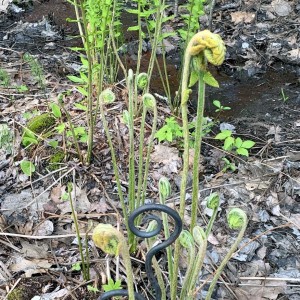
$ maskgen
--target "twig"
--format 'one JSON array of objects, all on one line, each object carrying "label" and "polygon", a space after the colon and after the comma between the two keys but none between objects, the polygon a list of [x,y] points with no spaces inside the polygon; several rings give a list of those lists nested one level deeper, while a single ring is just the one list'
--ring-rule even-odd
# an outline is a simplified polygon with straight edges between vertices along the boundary
[{"label": "twig", "polygon": [[[30,239],[38,240],[47,239],[55,239],[72,237],[76,237],[77,236],[74,232],[74,234],[56,235],[47,236],[43,236],[27,235],[19,234],[4,232],[0,232],[0,236],[16,237]],[[84,232],[80,233],[79,232],[80,236],[84,236],[87,234]],[[91,233],[87,235],[90,236],[92,236],[92,233]]]}]

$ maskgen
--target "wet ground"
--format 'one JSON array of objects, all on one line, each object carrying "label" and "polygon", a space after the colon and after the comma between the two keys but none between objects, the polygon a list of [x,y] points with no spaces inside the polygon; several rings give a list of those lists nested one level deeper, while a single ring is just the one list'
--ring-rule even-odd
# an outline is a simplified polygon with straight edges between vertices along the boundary
[{"label": "wet ground", "polygon": [[[256,146],[253,152],[258,157],[270,158],[272,164],[273,158],[281,155],[288,160],[281,160],[273,169],[266,167],[266,160],[262,163],[253,156],[249,165],[241,166],[238,173],[222,174],[221,178],[217,176],[210,181],[210,169],[219,170],[220,153],[208,146],[204,147],[206,163],[210,164],[205,174],[205,184],[209,186],[223,186],[224,182],[230,184],[221,188],[221,192],[229,206],[238,205],[247,209],[252,219],[247,231],[250,237],[261,234],[280,223],[277,210],[280,202],[281,212],[288,216],[291,212],[295,221],[299,214],[299,186],[290,178],[289,171],[295,178],[299,178],[299,153],[300,147],[298,138],[300,125],[299,108],[300,100],[299,65],[283,63],[280,59],[270,65],[265,64],[251,73],[245,66],[246,59],[232,59],[232,53],[240,49],[229,47],[230,56],[222,68],[211,70],[221,85],[219,89],[207,87],[206,115],[216,117],[211,101],[218,99],[225,106],[230,106],[231,110],[222,113],[219,117],[223,120],[235,125],[238,132],[256,141]],[[21,14],[13,14],[9,18],[3,17],[0,27],[0,54],[3,59],[1,65],[19,66],[19,55],[26,51],[39,55],[49,78],[55,77],[59,87],[59,80],[70,72],[75,72],[70,65],[78,63],[78,57],[70,53],[68,47],[80,44],[80,39],[71,37],[77,34],[77,24],[64,21],[66,17],[74,18],[73,8],[66,0],[34,2],[33,6],[26,7],[26,12]],[[248,250],[257,263],[258,274],[251,270],[252,259],[247,253],[238,261],[233,261],[230,267],[232,272],[230,281],[235,282],[237,272],[245,277],[260,274],[267,276],[278,273],[282,276],[294,276],[287,272],[297,272],[293,269],[299,262],[299,244],[300,236],[296,229],[284,228],[276,235],[268,236],[267,242],[261,239],[254,250]],[[42,37],[15,34],[12,30],[20,20],[25,23],[40,22],[45,16],[48,21],[40,26],[47,29],[48,23],[52,26],[48,32],[54,29],[55,35]],[[170,81],[173,95],[178,89],[180,62],[179,53],[171,53],[168,58],[168,68],[170,72]],[[224,236],[228,234],[224,225],[224,218],[220,218],[212,244],[220,242],[221,246],[217,247],[218,253],[211,251],[212,258],[223,254]],[[163,91],[157,72],[153,73],[152,90],[162,95]],[[128,66],[134,67],[135,62],[134,54],[122,57]],[[61,266],[69,257],[71,265],[72,257],[68,254],[64,257],[59,250],[57,255]],[[145,70],[149,57],[149,52],[144,52],[142,60],[142,71]],[[52,275],[51,280],[59,282],[69,282],[66,278]],[[134,35],[126,33],[125,42],[134,42]],[[224,22],[221,33],[233,32]],[[19,96],[23,102],[20,107],[28,106],[27,99],[23,100],[23,95]],[[77,299],[83,298],[85,290],[76,293]],[[192,99],[190,106],[191,113],[195,107],[195,99]],[[38,102],[33,103],[34,108],[39,105],[44,108],[46,104]],[[281,299],[294,299],[282,292]],[[46,282],[42,282],[36,289],[42,290]],[[23,286],[34,285],[29,279]],[[238,187],[241,180],[245,180],[245,186]],[[130,19],[125,19],[124,24],[130,25]],[[72,278],[72,272],[69,267],[67,274]],[[54,247],[58,248],[59,242],[54,241]],[[56,265],[51,254],[51,264]],[[100,169],[99,177],[105,178]],[[1,40],[9,32],[8,39]],[[15,53],[7,50],[9,48],[19,52]],[[259,248],[264,253],[254,252]],[[221,1],[220,5],[225,5],[227,1]],[[36,292],[32,289],[30,296]],[[73,282],[75,286],[81,282]],[[231,183],[236,188],[230,188]],[[99,199],[99,193],[94,197]],[[268,4],[271,1],[262,1]],[[217,6],[221,11],[222,6]],[[44,48],[47,44],[50,48]],[[63,276],[63,272],[58,272]]]},{"label": "wet ground", "polygon": [[[256,117],[262,120],[277,122],[282,122],[284,118],[281,113],[277,112],[279,107],[283,105],[288,109],[297,110],[297,106],[300,102],[300,94],[299,67],[292,65],[287,65],[279,61],[268,67],[262,66],[261,70],[250,76],[239,60],[235,66],[230,59],[221,69],[216,70],[212,70],[214,75],[221,85],[219,89],[207,87],[206,114],[211,116],[215,116],[212,101],[216,99],[226,106],[230,106],[231,110],[224,112],[221,117],[225,119],[229,119],[243,117]],[[75,14],[72,5],[66,1],[58,0],[51,1],[42,1],[42,3],[35,2],[32,6],[25,7],[25,13],[19,14],[13,14],[11,17],[1,24],[2,34],[14,27],[15,22],[25,22],[34,23],[39,22],[44,18],[48,19],[49,24],[54,25],[57,33],[56,38],[54,38],[55,48],[45,50],[50,53],[60,53],[68,47],[80,45],[80,39],[75,37],[78,33],[76,23],[66,21],[66,18],[75,19]],[[172,95],[174,96],[179,84],[180,57],[179,53],[172,53],[168,58],[168,64],[167,66]],[[26,43],[11,42],[11,46],[17,50],[25,48],[33,53],[38,53],[45,52],[44,45],[54,39],[44,38],[43,40],[33,39]],[[152,90],[157,93],[163,94],[163,89],[157,69],[154,70],[152,81]],[[125,55],[123,59],[124,63],[129,67],[134,68],[136,63],[136,55]],[[150,53],[144,52],[142,58],[141,67],[141,71],[146,71],[148,62],[150,57]],[[135,38],[135,33],[124,31],[124,39],[126,43],[134,42]],[[125,28],[132,25],[132,17],[126,13],[122,20]],[[195,106],[195,99],[191,101],[191,108]],[[159,64],[163,63],[159,57]],[[3,45],[7,46],[4,41]]]}]

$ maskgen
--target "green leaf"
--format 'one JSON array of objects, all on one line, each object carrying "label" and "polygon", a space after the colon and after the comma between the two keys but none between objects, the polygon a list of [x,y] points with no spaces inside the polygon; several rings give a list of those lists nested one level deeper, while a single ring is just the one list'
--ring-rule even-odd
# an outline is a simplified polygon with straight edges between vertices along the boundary
[{"label": "green leaf", "polygon": [[203,77],[204,82],[209,85],[213,87],[217,87],[217,88],[219,87],[219,83],[218,82],[208,70],[207,73],[206,71]]},{"label": "green leaf", "polygon": [[49,141],[48,143],[51,147],[56,148],[57,148],[58,145],[58,141],[54,140],[53,141]]},{"label": "green leaf", "polygon": [[62,123],[60,124],[56,127],[55,128],[59,134],[63,133],[65,129],[65,125],[66,127],[65,123]]},{"label": "green leaf", "polygon": [[60,118],[62,114],[61,115],[61,111],[59,105],[58,105],[55,103],[51,103],[50,106],[52,110],[53,115],[57,118]]},{"label": "green leaf", "polygon": [[96,292],[94,293],[99,292],[99,289],[98,288],[91,285],[87,285],[87,287],[88,291],[92,292]]},{"label": "green leaf", "polygon": [[139,10],[135,9],[126,9],[127,12],[134,14],[138,14],[139,12]]},{"label": "green leaf", "polygon": [[121,280],[116,280],[116,282],[114,282],[111,278],[108,280],[108,284],[104,285],[102,285],[103,288],[105,292],[111,291],[113,290],[117,290],[122,288],[121,284]]},{"label": "green leaf", "polygon": [[74,105],[77,109],[85,111],[87,111],[88,108],[86,108],[88,107],[79,103],[75,103]]},{"label": "green leaf", "polygon": [[236,148],[240,148],[241,147],[243,142],[241,138],[240,139],[239,137],[235,139],[235,143],[234,144]]},{"label": "green leaf", "polygon": [[25,160],[23,160],[20,164],[20,166],[24,174],[28,176],[31,176],[34,171],[35,173],[35,167],[33,163],[29,161]]},{"label": "green leaf", "polygon": [[230,150],[231,148],[234,144],[235,139],[232,137],[230,136],[225,139],[223,149],[226,150]]},{"label": "green leaf", "polygon": [[76,76],[70,75],[68,75],[67,78],[73,82],[75,83],[84,84],[85,82],[85,80]]},{"label": "green leaf", "polygon": [[216,135],[215,139],[222,140],[226,139],[226,138],[231,136],[232,132],[233,131],[227,130],[223,130],[218,134]]},{"label": "green leaf", "polygon": [[241,146],[242,147],[248,149],[252,148],[255,144],[255,142],[250,140],[247,140],[243,142]]},{"label": "green leaf", "polygon": [[76,271],[80,271],[81,269],[81,263],[79,262],[75,263],[72,265],[72,266],[71,270]]},{"label": "green leaf", "polygon": [[79,135],[85,135],[86,133],[85,127],[81,126],[76,127],[74,128],[74,132],[76,136]]},{"label": "green leaf", "polygon": [[22,86],[17,87],[18,92],[25,92],[29,90],[27,86],[25,85],[20,85]]},{"label": "green leaf", "polygon": [[247,156],[248,158],[249,154],[249,153],[247,149],[243,148],[240,148],[236,149],[236,152],[240,155]]},{"label": "green leaf", "polygon": [[88,67],[88,60],[86,59],[82,56],[81,55],[80,59],[83,66]]},{"label": "green leaf", "polygon": [[34,144],[38,144],[38,140],[34,137],[24,136],[22,140],[23,147],[24,146],[26,147]]},{"label": "green leaf", "polygon": [[140,28],[138,25],[136,26],[132,26],[128,27],[127,31],[138,31]]},{"label": "green leaf", "polygon": [[88,92],[87,91],[84,87],[78,86],[76,88],[82,95],[87,97],[88,96]]},{"label": "green leaf", "polygon": [[218,108],[222,107],[221,106],[221,104],[219,100],[213,100],[213,105],[217,107]]},{"label": "green leaf", "polygon": [[199,80],[199,76],[198,72],[194,71],[192,71],[190,76],[189,85],[188,87],[190,88],[195,85],[198,80]]}]

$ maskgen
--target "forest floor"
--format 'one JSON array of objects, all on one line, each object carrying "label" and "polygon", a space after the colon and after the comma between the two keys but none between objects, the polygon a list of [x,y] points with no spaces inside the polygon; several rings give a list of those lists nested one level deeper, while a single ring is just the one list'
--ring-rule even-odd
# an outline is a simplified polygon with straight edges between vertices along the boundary
[{"label": "forest floor", "polygon": [[[199,207],[203,212],[203,218],[198,218],[199,225],[205,225],[209,214],[205,209],[205,198],[216,191],[221,197],[221,208],[211,234],[203,272],[199,281],[205,282],[232,244],[235,235],[226,224],[226,211],[233,206],[243,208],[249,217],[249,224],[244,238],[238,250],[224,271],[214,299],[250,299],[295,300],[300,299],[300,119],[299,111],[300,97],[300,34],[300,4],[296,1],[273,0],[253,1],[218,0],[213,15],[212,29],[224,39],[227,50],[226,59],[222,67],[211,70],[221,85],[219,89],[207,88],[205,115],[215,122],[211,132],[203,138]],[[14,135],[12,149],[8,144],[0,145],[0,299],[96,299],[101,293],[86,290],[88,285],[100,288],[108,276],[108,268],[113,273],[118,265],[123,284],[126,278],[123,265],[118,259],[106,257],[89,240],[91,281],[84,282],[80,271],[76,270],[77,263],[81,261],[69,202],[62,200],[68,181],[76,182],[76,207],[81,231],[89,231],[90,221],[122,225],[121,208],[117,195],[109,149],[100,120],[96,125],[92,164],[87,167],[77,163],[71,150],[69,161],[60,163],[58,169],[51,169],[48,161],[55,151],[44,142],[26,150],[22,145],[23,128],[32,117],[48,110],[49,104],[56,101],[60,93],[68,90],[67,103],[72,118],[78,126],[84,126],[85,114],[73,106],[83,98],[66,76],[77,72],[80,66],[79,54],[68,48],[80,45],[80,39],[68,38],[77,34],[76,24],[66,22],[66,17],[74,18],[73,8],[64,0],[38,1],[17,11],[17,6],[0,12],[0,124],[7,124]],[[175,140],[171,143],[156,143],[151,157],[147,201],[156,203],[158,179],[164,176],[170,178],[173,193],[167,203],[174,208],[178,207],[182,162],[180,140]],[[107,115],[120,161],[122,187],[127,190],[128,150],[127,128],[121,121],[122,112],[127,106],[125,88],[121,77],[114,87],[118,101],[110,107]],[[236,136],[256,142],[247,159],[224,151],[220,142],[214,139],[220,128],[231,128]],[[174,39],[169,39],[168,68],[174,95],[178,87],[180,62],[179,50]],[[144,248],[133,259],[135,281],[138,289],[147,291],[148,298],[152,299],[144,269]],[[27,52],[39,61],[43,69],[43,83],[42,87],[22,57]],[[134,41],[132,34],[124,32],[128,52],[123,58],[128,67],[134,67],[136,54],[131,46]],[[159,101],[159,126],[163,126],[165,118],[172,116],[172,112],[163,101]],[[36,170],[31,177],[21,171],[20,164],[25,158],[34,162]],[[152,93],[163,94],[158,75],[154,70]],[[216,114],[212,101],[216,99],[232,109]],[[189,215],[191,188],[189,184],[187,192],[187,207],[184,223],[189,224]],[[169,30],[175,30],[182,24],[180,18],[169,24]],[[192,99],[189,108],[191,121],[195,112],[195,100]],[[149,53],[145,50],[142,61],[142,71],[149,59]],[[209,25],[207,15],[200,18],[203,29]],[[131,22],[130,17],[125,15],[123,20],[124,28]],[[2,69],[9,75],[9,85],[4,82]],[[225,164],[224,157],[236,168],[234,172]],[[181,261],[182,271],[186,266],[186,258]],[[206,284],[198,297],[205,295]],[[166,261],[163,253],[160,260]],[[139,127],[138,119],[134,126]]]}]

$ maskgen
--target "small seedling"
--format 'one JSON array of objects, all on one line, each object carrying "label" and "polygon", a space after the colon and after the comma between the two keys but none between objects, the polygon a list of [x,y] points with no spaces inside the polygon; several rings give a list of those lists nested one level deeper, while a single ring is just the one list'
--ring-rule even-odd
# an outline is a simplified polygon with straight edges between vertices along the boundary
[{"label": "small seedling", "polygon": [[96,293],[100,291],[99,290],[98,288],[91,285],[87,285],[87,287],[88,291]]},{"label": "small seedling", "polygon": [[18,92],[22,93],[28,91],[29,90],[27,86],[25,85],[19,85],[21,86],[16,86],[16,87],[18,91]]},{"label": "small seedling", "polygon": [[81,269],[81,263],[79,262],[75,263],[72,265],[72,266],[71,270],[74,271],[80,271]]},{"label": "small seedling", "polygon": [[25,175],[29,176],[30,177],[35,171],[35,166],[32,162],[25,160],[23,160],[20,164],[21,169]]},{"label": "small seedling", "polygon": [[249,140],[244,141],[240,138],[234,138],[232,135],[232,131],[230,130],[223,130],[218,134],[216,135],[215,139],[220,140],[224,140],[223,149],[227,151],[231,151],[234,150],[237,154],[248,157],[249,155],[248,149],[250,149],[255,145],[255,141]]},{"label": "small seedling", "polygon": [[221,105],[221,102],[218,100],[213,100],[213,105],[217,107],[218,108],[214,111],[217,112],[222,112],[227,110],[231,110],[231,107]]},{"label": "small seedling", "polygon": [[224,173],[229,170],[233,171],[234,173],[236,170],[236,165],[228,160],[225,156],[224,158],[223,156],[222,161],[224,161],[224,166],[222,170],[223,174]]},{"label": "small seedling", "polygon": [[178,123],[175,118],[176,117],[169,117],[171,118],[166,118],[166,124],[160,129],[159,129],[155,135],[159,142],[166,141],[171,142],[177,138],[183,136],[182,129],[182,128]]},{"label": "small seedling", "polygon": [[121,282],[121,280],[116,280],[114,283],[114,280],[110,278],[108,281],[108,283],[102,286],[104,291],[106,292],[116,290],[122,289]]},{"label": "small seedling", "polygon": [[283,102],[285,103],[289,98],[289,97],[285,95],[283,88],[281,88],[281,93]]}]

